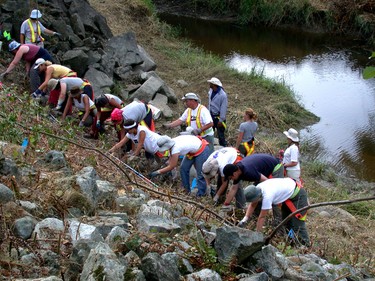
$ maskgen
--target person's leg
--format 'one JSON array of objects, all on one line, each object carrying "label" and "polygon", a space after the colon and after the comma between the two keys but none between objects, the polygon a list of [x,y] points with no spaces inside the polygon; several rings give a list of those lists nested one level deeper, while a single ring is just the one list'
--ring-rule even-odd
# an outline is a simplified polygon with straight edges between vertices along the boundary
[{"label": "person's leg", "polygon": [[204,196],[206,195],[207,185],[206,187],[206,182],[203,176],[202,169],[203,164],[208,158],[211,152],[209,147],[207,145],[206,147],[202,153],[195,157],[194,158],[195,165],[197,176],[197,183],[198,191],[197,196]]},{"label": "person's leg", "polygon": [[[291,220],[291,225],[294,231],[298,236],[300,238],[300,242],[304,245],[308,246],[310,243],[309,235],[306,227],[305,220],[301,220],[296,218],[297,217],[293,217]],[[305,190],[302,187],[297,195],[292,201],[296,208],[299,209],[308,206],[308,201],[307,194]],[[307,211],[303,211],[300,215],[305,216],[307,212]]]},{"label": "person's leg", "polygon": [[31,93],[35,92],[41,84],[41,80],[42,81],[40,76],[38,70],[34,69],[35,64],[33,64],[31,68],[29,73],[30,79],[30,89]]},{"label": "person's leg", "polygon": [[186,191],[189,192],[190,192],[190,169],[194,162],[193,159],[189,159],[185,156],[182,161],[180,167],[180,173],[182,184]]},{"label": "person's leg", "polygon": [[214,136],[212,135],[207,135],[209,136],[205,136],[204,138],[209,144],[210,153],[212,153],[214,150]]},{"label": "person's leg", "polygon": [[226,147],[227,145],[227,143],[225,139],[225,127],[223,126],[217,126],[217,131],[218,135],[219,143],[221,146]]}]

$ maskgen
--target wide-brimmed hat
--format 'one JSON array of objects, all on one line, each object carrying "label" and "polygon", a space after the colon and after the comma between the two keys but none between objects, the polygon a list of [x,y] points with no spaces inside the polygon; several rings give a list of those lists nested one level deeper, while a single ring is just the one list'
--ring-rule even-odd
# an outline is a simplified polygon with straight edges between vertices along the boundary
[{"label": "wide-brimmed hat", "polygon": [[190,100],[188,99],[192,100],[196,100],[199,101],[199,97],[194,93],[190,92],[190,93],[185,94],[183,98],[181,99],[184,100]]},{"label": "wide-brimmed hat", "polygon": [[206,161],[205,161],[202,167],[202,172],[204,177],[208,179],[214,178],[216,174],[217,174],[219,166],[217,159],[211,159]]},{"label": "wide-brimmed hat", "polygon": [[218,78],[214,77],[213,77],[209,80],[207,80],[207,82],[218,86],[222,87],[222,83],[221,82]]},{"label": "wide-brimmed hat", "polygon": [[56,87],[59,81],[59,80],[53,78],[49,80],[47,86],[49,90],[54,90]]},{"label": "wide-brimmed hat", "polygon": [[299,142],[298,132],[295,129],[291,128],[287,131],[282,132],[287,136],[287,138],[291,139],[294,142]]},{"label": "wide-brimmed hat", "polygon": [[38,19],[42,17],[42,14],[39,10],[35,9],[31,11],[30,16],[31,19]]},{"label": "wide-brimmed hat", "polygon": [[261,189],[259,188],[254,185],[248,185],[244,190],[244,194],[247,202],[252,202],[258,199],[262,194]]},{"label": "wide-brimmed hat", "polygon": [[21,46],[22,45],[18,42],[13,40],[13,41],[10,42],[8,46],[9,53],[10,52],[11,52],[15,50]]},{"label": "wide-brimmed hat", "polygon": [[186,130],[182,132],[180,132],[180,135],[192,135],[192,133],[194,129],[193,127],[189,126],[185,128],[187,129]]},{"label": "wide-brimmed hat", "polygon": [[159,148],[158,150],[161,152],[168,150],[174,146],[175,142],[175,141],[168,136],[164,135],[158,139],[157,144]]},{"label": "wide-brimmed hat", "polygon": [[35,65],[34,69],[38,69],[40,65],[44,64],[46,62],[45,59],[41,58],[40,58],[35,61]]}]

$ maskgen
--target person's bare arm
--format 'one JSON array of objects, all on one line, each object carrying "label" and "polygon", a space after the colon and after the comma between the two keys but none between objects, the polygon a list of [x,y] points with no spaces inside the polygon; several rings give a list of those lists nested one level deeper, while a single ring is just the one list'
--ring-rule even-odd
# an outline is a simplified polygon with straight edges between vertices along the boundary
[{"label": "person's bare arm", "polygon": [[52,77],[52,72],[53,74],[54,68],[52,67],[47,67],[46,71],[45,72],[45,78],[44,82],[40,85],[38,89],[42,90],[43,91],[47,88],[48,82]]},{"label": "person's bare arm", "polygon": [[65,119],[67,114],[68,114],[69,109],[72,105],[72,97],[69,97],[66,105],[62,116],[62,120],[64,120]]},{"label": "person's bare arm", "polygon": [[118,103],[115,99],[111,98],[110,100],[109,98],[109,103],[112,107],[121,109],[122,108],[121,104]]},{"label": "person's bare arm", "polygon": [[236,146],[235,146],[238,150],[241,143],[243,138],[244,132],[239,132],[238,135],[236,142]]},{"label": "person's bare arm", "polygon": [[134,152],[134,156],[138,156],[139,155],[142,148],[143,148],[146,135],[145,131],[141,131],[139,134],[139,138],[138,141],[137,146]]},{"label": "person's bare arm", "polygon": [[263,226],[266,218],[270,210],[261,210],[261,211],[258,218],[256,227],[256,231],[261,232],[262,232]]},{"label": "person's bare arm", "polygon": [[25,44],[25,34],[21,33],[20,34],[20,42],[21,44]]},{"label": "person's bare arm", "polygon": [[177,167],[178,161],[179,153],[175,153],[177,154],[173,154],[169,159],[169,161],[168,166],[165,167],[157,171],[161,174],[166,173],[172,170],[176,167]]},{"label": "person's bare arm", "polygon": [[229,205],[235,196],[238,190],[239,186],[239,184],[233,184],[231,188],[226,197],[226,199],[224,203],[224,205]]},{"label": "person's bare arm", "polygon": [[84,115],[81,120],[83,122],[85,122],[88,117],[90,113],[90,109],[89,98],[86,94],[85,96],[84,94],[83,101],[85,107],[85,111]]},{"label": "person's bare arm", "polygon": [[126,136],[122,139],[122,140],[115,144],[109,151],[110,153],[116,151],[118,149],[119,149],[125,145],[129,140]]},{"label": "person's bare arm", "polygon": [[26,46],[21,46],[17,52],[14,58],[6,70],[5,73],[6,74],[10,73],[16,66],[20,61],[21,60],[23,55],[27,52],[28,52],[29,48]]},{"label": "person's bare arm", "polygon": [[163,126],[169,128],[173,128],[179,126],[183,123],[183,121],[179,119],[175,120],[173,122],[164,124]]}]

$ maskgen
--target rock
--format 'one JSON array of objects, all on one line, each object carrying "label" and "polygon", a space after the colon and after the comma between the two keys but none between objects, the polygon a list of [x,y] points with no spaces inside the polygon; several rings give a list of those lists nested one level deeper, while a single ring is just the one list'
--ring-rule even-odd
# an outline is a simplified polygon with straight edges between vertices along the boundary
[{"label": "rock", "polygon": [[177,86],[181,88],[185,88],[190,85],[184,80],[181,79],[177,81]]},{"label": "rock", "polygon": [[141,264],[141,260],[137,254],[133,251],[131,250],[124,257],[130,267],[139,267]]},{"label": "rock", "polygon": [[77,72],[78,77],[83,77],[88,67],[88,56],[83,50],[79,49],[73,49],[75,50],[70,50],[65,53],[64,54],[61,60],[62,64],[68,66],[73,70]]},{"label": "rock", "polygon": [[49,163],[52,167],[55,170],[62,169],[60,168],[66,167],[66,161],[63,153],[59,151],[51,150],[45,155],[45,159],[46,163]]},{"label": "rock", "polygon": [[5,204],[9,202],[14,201],[14,194],[12,190],[11,190],[6,186],[0,183],[0,204]]},{"label": "rock", "polygon": [[92,167],[85,167],[77,174],[76,183],[78,185],[81,192],[90,202],[93,206],[96,206],[98,193],[99,192],[96,184],[96,180],[98,180],[98,178],[95,169]]},{"label": "rock", "polygon": [[86,72],[84,76],[91,84],[93,88],[95,97],[97,97],[103,94],[107,93],[111,93],[111,89],[110,89],[114,84],[113,79],[105,73],[92,67],[89,67],[88,71]]},{"label": "rock", "polygon": [[249,230],[236,227],[223,226],[217,229],[216,234],[216,238],[215,242],[214,247],[218,255],[219,263],[229,263],[234,257],[236,260],[240,264],[256,252],[259,251],[264,244],[264,238],[262,233],[258,232],[249,231]]},{"label": "rock", "polygon": [[121,219],[120,217],[116,216],[102,216],[104,217],[98,216],[94,216],[96,217],[88,217],[85,219],[85,223],[89,225],[95,226],[104,239],[105,238],[108,237],[107,236],[111,231],[114,227],[120,227],[124,229],[127,229],[127,222]]},{"label": "rock", "polygon": [[252,258],[256,260],[256,264],[255,268],[261,268],[272,280],[276,280],[281,278],[284,276],[285,272],[288,267],[288,261],[276,248],[271,245],[268,245],[264,247],[263,246],[262,250],[254,254]]},{"label": "rock", "polygon": [[17,182],[20,178],[20,173],[18,168],[15,162],[11,159],[7,158],[2,158],[4,159],[0,160],[0,175],[7,176],[15,176],[15,177],[17,180]]},{"label": "rock", "polygon": [[163,86],[164,82],[160,79],[158,79],[154,77],[150,77],[146,82],[142,84],[143,85],[132,94],[130,98],[133,99],[137,98],[138,99],[144,101],[148,103],[149,101],[153,99],[153,98],[159,90]]},{"label": "rock", "polygon": [[194,281],[198,280],[203,281],[220,281],[222,280],[219,274],[216,272],[210,269],[203,269],[201,270],[193,273],[186,276],[186,281]]},{"label": "rock", "polygon": [[114,206],[115,200],[117,194],[117,190],[115,186],[111,183],[107,181],[97,180],[96,183],[98,192],[97,195],[97,203],[104,207],[106,207],[110,208]]},{"label": "rock", "polygon": [[176,267],[169,268],[170,264],[169,262],[162,258],[159,254],[155,253],[148,253],[142,260],[141,268],[147,280],[156,280],[171,281],[175,281],[180,279],[181,275],[177,269],[176,271]]},{"label": "rock", "polygon": [[74,220],[73,219],[70,223],[69,228],[69,233],[74,247],[78,242],[80,240],[87,240],[91,241],[100,242],[105,241],[97,228],[97,227]]},{"label": "rock", "polygon": [[124,275],[127,270],[127,266],[119,260],[114,252],[110,248],[107,244],[100,242],[90,253],[84,264],[84,266],[81,275],[80,280],[102,280],[115,281],[124,280]]},{"label": "rock", "polygon": [[150,56],[145,50],[142,46],[138,45],[139,55],[140,55],[142,60],[143,60],[143,63],[135,67],[136,71],[139,67],[143,72],[153,71],[155,70],[157,66],[153,59]]},{"label": "rock", "polygon": [[35,225],[37,224],[37,220],[31,217],[22,217],[24,218],[17,219],[14,223],[14,231],[16,236],[26,240],[30,238],[34,229]]},{"label": "rock", "polygon": [[130,215],[132,215],[136,214],[145,201],[142,197],[138,195],[138,197],[132,197],[124,196],[118,197],[115,201],[116,205],[116,209],[119,211],[124,211]]},{"label": "rock", "polygon": [[[237,275],[238,281],[266,281],[270,280],[268,276],[265,272],[261,272],[263,273],[253,274],[252,275],[246,274],[240,274],[238,277]],[[304,281],[306,281],[305,279]],[[244,275],[246,276],[243,276]]]},{"label": "rock", "polygon": [[61,239],[61,236],[64,232],[64,225],[63,221],[60,220],[55,218],[46,218],[36,224],[33,235],[36,235],[37,239],[40,239],[39,243],[40,247],[44,249],[48,249],[51,247],[50,242],[47,241],[50,239],[54,239],[56,240]]}]

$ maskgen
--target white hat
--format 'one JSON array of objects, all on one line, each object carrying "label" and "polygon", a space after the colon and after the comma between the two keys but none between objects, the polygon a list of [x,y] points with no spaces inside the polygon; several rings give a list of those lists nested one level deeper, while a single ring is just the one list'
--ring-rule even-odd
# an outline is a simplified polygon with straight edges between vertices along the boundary
[{"label": "white hat", "polygon": [[182,132],[180,132],[180,135],[192,135],[192,133],[194,129],[193,127],[189,126],[185,128],[187,129],[186,130]]},{"label": "white hat", "polygon": [[287,138],[291,139],[294,142],[299,142],[298,132],[295,129],[291,128],[287,131],[282,132],[287,136]]},{"label": "white hat", "polygon": [[31,11],[30,16],[31,19],[38,19],[42,17],[42,14],[39,10],[35,9]]},{"label": "white hat", "polygon": [[192,100],[196,100],[199,101],[199,97],[194,93],[187,93],[187,95],[186,93],[182,99],[183,100],[190,100],[188,99]]},{"label": "white hat", "polygon": [[163,152],[167,150],[168,150],[174,146],[175,142],[175,141],[168,136],[167,135],[163,135],[158,139],[157,144],[159,147],[158,151]]},{"label": "white hat", "polygon": [[34,69],[38,69],[40,65],[44,64],[46,61],[42,58],[40,58],[36,60]]},{"label": "white hat", "polygon": [[214,77],[213,77],[209,80],[207,80],[207,82],[218,86],[222,87],[222,83],[221,82],[218,78]]},{"label": "white hat", "polygon": [[219,165],[217,159],[213,159],[212,157],[212,159],[205,161],[202,167],[202,173],[205,178],[209,179],[213,178],[217,174],[219,167]]}]

